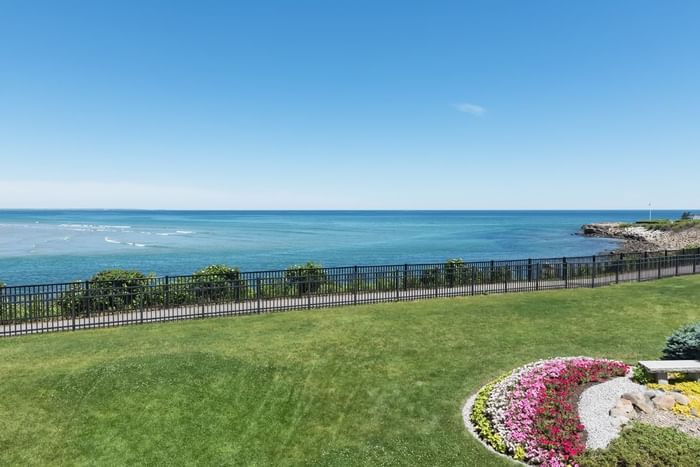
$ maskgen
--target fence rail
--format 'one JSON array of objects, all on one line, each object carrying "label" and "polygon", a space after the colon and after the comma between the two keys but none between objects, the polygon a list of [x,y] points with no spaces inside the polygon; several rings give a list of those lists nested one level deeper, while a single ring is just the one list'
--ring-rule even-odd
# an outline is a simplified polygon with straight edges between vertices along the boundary
[{"label": "fence rail", "polygon": [[0,287],[0,336],[82,329],[229,315],[240,315],[289,310],[445,297],[603,286],[625,282],[650,280],[700,272],[700,248],[689,250],[662,251],[633,254],[611,254],[581,257],[462,262],[453,260],[443,263],[339,267],[302,270],[244,272],[222,276],[172,276],[100,282],[82,282]]}]

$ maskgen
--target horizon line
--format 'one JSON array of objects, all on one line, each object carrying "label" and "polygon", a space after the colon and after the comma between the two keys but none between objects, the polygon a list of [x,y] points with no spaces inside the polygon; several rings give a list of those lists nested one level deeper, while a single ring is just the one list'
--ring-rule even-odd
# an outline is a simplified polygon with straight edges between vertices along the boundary
[{"label": "horizon line", "polygon": [[[500,208],[446,209],[441,208],[419,209],[393,208],[360,208],[354,209],[340,208],[336,209],[322,208],[301,208],[295,209],[273,208],[239,208],[235,209],[187,208],[77,208],[71,207],[49,208],[40,208],[20,207],[14,208],[0,207],[0,211],[137,211],[150,212],[161,211],[184,212],[484,212],[491,211],[514,212],[559,212],[563,211],[574,212],[607,211],[632,211],[649,212],[649,208],[526,208]],[[651,209],[652,213],[656,211],[700,211],[700,209],[659,207]]]}]

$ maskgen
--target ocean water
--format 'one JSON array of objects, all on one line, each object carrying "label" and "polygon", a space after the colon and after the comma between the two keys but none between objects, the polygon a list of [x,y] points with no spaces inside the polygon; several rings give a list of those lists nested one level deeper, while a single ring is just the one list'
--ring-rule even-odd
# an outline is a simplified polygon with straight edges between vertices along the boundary
[{"label": "ocean water", "polygon": [[[285,268],[289,265],[313,260],[328,266],[439,262],[449,258],[461,257],[466,260],[508,259],[588,255],[615,248],[615,241],[575,236],[582,223],[605,221],[632,221],[648,218],[648,211],[226,211],[32,210],[0,210],[0,281],[14,285],[34,283],[62,282],[89,278],[95,272],[110,268],[127,268],[164,275],[188,274],[209,264],[224,263],[247,271]],[[655,211],[654,217],[678,218],[681,211]]]}]

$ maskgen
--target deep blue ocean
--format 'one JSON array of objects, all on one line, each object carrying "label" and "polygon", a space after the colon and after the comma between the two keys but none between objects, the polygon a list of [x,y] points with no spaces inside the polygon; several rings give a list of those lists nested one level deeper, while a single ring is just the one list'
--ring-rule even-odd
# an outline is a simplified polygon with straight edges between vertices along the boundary
[{"label": "deep blue ocean", "polygon": [[[187,274],[209,264],[224,263],[246,271],[284,268],[292,264],[313,260],[327,266],[437,262],[458,256],[466,260],[485,259],[507,259],[588,255],[615,248],[615,241],[580,237],[575,234],[583,223],[606,221],[633,221],[648,218],[648,211],[228,211],[33,210],[0,210],[0,280],[11,285],[70,281],[89,278],[95,272],[110,268],[127,268],[164,275]],[[654,218],[678,218],[681,211],[654,211]]]}]

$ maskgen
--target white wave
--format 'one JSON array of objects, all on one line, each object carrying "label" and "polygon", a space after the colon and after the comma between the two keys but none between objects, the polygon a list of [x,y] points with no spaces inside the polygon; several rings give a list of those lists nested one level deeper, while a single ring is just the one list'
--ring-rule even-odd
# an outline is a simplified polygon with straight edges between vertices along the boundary
[{"label": "white wave", "polygon": [[127,245],[132,246],[140,247],[144,247],[147,245],[138,243],[130,242],[126,242]]},{"label": "white wave", "polygon": [[195,233],[193,231],[177,230],[176,233],[179,234],[191,234]]},{"label": "white wave", "polygon": [[81,231],[98,231],[121,230],[126,230],[131,229],[131,226],[125,225],[104,225],[82,224],[59,224],[59,228],[60,227]]},{"label": "white wave", "polygon": [[106,237],[104,238],[105,242],[116,244],[121,244],[121,242],[116,240],[111,239],[108,237]]}]

